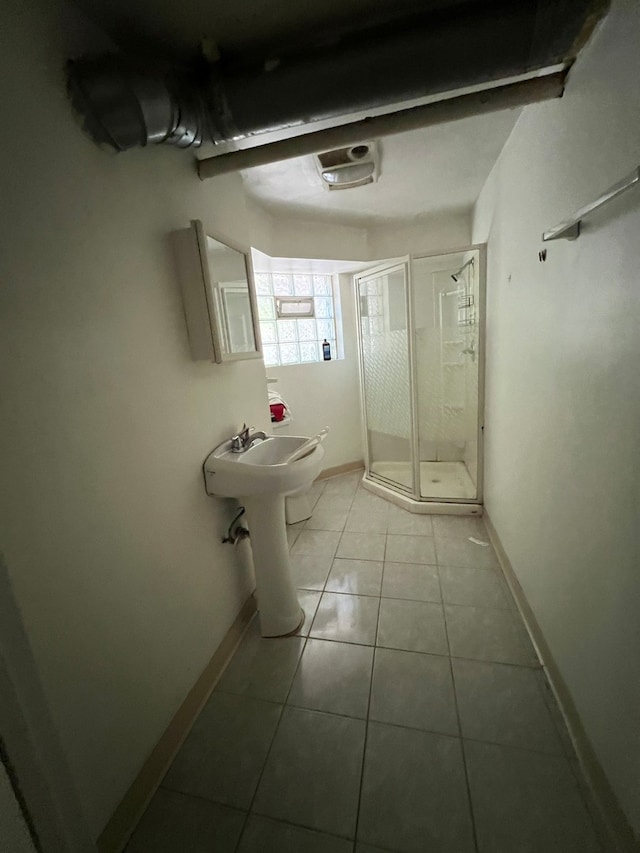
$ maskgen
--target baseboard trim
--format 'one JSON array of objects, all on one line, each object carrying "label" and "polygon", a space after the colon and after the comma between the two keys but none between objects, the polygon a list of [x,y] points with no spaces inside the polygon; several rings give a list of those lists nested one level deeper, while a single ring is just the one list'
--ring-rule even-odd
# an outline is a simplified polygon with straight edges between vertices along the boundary
[{"label": "baseboard trim", "polygon": [[237,647],[256,610],[256,598],[252,595],[247,600],[206,667],[186,697],[117,807],[97,841],[98,853],[121,853],[170,765],[215,686],[226,665]]},{"label": "baseboard trim", "polygon": [[495,550],[504,575],[541,661],[565,722],[592,798],[599,812],[598,819],[600,835],[606,835],[607,853],[639,853],[640,844],[625,815],[592,746],[570,692],[555,661],[537,620],[489,515],[485,508],[484,519],[491,542]]},{"label": "baseboard trim", "polygon": [[332,467],[325,469],[318,475],[317,480],[322,480],[343,474],[358,470],[364,470],[364,462],[360,460],[355,461]]}]

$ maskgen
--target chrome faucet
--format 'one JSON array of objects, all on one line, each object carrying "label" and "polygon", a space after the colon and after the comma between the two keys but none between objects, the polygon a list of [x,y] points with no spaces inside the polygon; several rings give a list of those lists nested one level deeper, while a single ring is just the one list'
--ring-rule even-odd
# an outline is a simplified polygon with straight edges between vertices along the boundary
[{"label": "chrome faucet", "polygon": [[256,440],[265,440],[269,437],[262,431],[253,431],[253,428],[247,427],[246,422],[240,431],[231,438],[231,451],[237,453],[241,453],[248,450]]}]

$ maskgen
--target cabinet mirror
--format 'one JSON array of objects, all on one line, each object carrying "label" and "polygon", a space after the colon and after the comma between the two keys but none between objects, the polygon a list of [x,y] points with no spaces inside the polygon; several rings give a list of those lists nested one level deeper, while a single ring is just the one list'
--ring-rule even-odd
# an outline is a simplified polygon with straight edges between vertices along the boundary
[{"label": "cabinet mirror", "polygon": [[222,362],[261,357],[257,327],[257,314],[249,255],[228,242],[207,234],[201,221],[193,220],[189,229],[177,232],[174,236],[192,354],[194,359]]}]

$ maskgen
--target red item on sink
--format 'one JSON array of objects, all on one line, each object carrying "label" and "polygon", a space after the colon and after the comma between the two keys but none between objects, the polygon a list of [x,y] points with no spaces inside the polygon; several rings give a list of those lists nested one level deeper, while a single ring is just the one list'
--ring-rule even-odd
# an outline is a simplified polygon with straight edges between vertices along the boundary
[{"label": "red item on sink", "polygon": [[286,407],[281,403],[270,403],[271,418],[272,422],[279,422],[284,419]]}]

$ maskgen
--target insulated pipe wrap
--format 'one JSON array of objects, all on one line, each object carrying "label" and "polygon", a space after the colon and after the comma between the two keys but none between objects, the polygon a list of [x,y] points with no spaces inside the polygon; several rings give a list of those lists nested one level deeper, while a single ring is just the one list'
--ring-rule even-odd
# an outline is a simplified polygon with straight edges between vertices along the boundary
[{"label": "insulated pipe wrap", "polygon": [[167,143],[182,147],[197,146],[204,140],[220,142],[395,105],[415,99],[497,81],[567,62],[574,54],[574,45],[595,22],[594,15],[603,13],[605,0],[467,0],[377,29],[361,29],[327,47],[304,46],[281,57],[252,57],[250,65],[200,64],[196,74],[166,72],[114,55],[70,62],[68,69],[69,90],[74,104],[94,139],[119,151],[150,144]]},{"label": "insulated pipe wrap", "polygon": [[100,144],[106,144],[119,151],[155,143],[168,143],[183,147],[200,144],[202,140],[201,110],[197,93],[191,93],[185,84],[180,85],[158,72],[138,68],[113,54],[96,59],[84,59],[68,62],[68,87],[73,106],[83,118],[87,132]]}]

